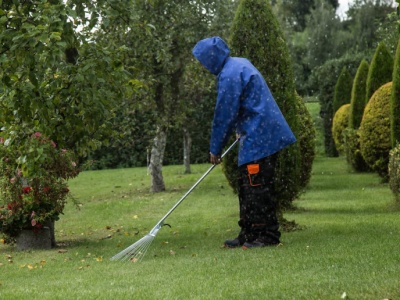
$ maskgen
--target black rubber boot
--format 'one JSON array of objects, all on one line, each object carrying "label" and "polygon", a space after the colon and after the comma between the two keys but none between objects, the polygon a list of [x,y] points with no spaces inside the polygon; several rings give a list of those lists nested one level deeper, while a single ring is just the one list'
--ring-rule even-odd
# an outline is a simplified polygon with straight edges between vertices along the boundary
[{"label": "black rubber boot", "polygon": [[244,230],[242,229],[237,237],[233,239],[229,239],[224,242],[224,246],[228,248],[234,248],[241,247],[246,241]]}]

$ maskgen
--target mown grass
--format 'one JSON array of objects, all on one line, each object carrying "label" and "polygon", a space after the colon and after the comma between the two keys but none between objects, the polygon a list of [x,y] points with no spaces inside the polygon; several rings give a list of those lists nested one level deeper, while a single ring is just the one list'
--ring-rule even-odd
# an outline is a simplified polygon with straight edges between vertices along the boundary
[{"label": "mown grass", "polygon": [[399,248],[400,212],[387,185],[380,183],[379,177],[373,173],[357,174],[350,171],[343,158],[324,158],[322,137],[318,103],[312,102],[306,104],[313,117],[317,132],[317,153],[310,185],[296,202],[297,210],[285,213],[285,217],[303,226],[304,230],[282,234],[282,246],[278,247],[249,250],[222,248],[223,241],[237,234],[238,203],[218,166],[166,220],[173,228],[165,227],[160,230],[143,261],[139,263],[111,262],[111,257],[146,234],[208,168],[208,165],[192,165],[193,174],[183,175],[183,166],[165,166],[163,171],[168,191],[154,195],[148,192],[150,179],[145,168],[83,172],[70,183],[70,189],[81,205],[78,211],[70,202],[63,217],[56,224],[57,249],[45,251],[16,252],[12,246],[0,245],[0,299],[234,299],[400,299],[400,255]]},{"label": "mown grass", "polygon": [[58,245],[56,249],[44,251],[16,252],[12,246],[0,245],[0,299],[226,299],[340,299],[344,292],[351,299],[399,299],[400,257],[398,249],[400,226],[399,211],[395,206],[390,190],[373,174],[355,174],[349,171],[343,158],[316,158],[310,186],[296,203],[298,210],[286,213],[286,217],[304,226],[305,230],[282,234],[283,246],[253,250],[225,249],[221,247],[224,240],[237,234],[237,200],[229,188],[219,168],[213,171],[167,220],[172,228],[165,227],[161,229],[142,262],[138,263],[111,262],[109,258],[145,235],[207,169],[209,165],[194,165],[192,175],[183,175],[181,166],[164,167],[164,175],[168,191],[155,195],[148,192],[149,179],[145,168],[84,172],[70,183],[71,191],[82,204],[79,211],[69,204],[65,214],[56,225]]}]

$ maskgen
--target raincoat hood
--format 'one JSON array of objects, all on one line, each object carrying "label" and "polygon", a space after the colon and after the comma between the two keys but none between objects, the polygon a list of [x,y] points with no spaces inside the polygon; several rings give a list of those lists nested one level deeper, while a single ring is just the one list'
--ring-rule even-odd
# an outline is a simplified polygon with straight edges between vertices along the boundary
[{"label": "raincoat hood", "polygon": [[211,37],[199,41],[193,49],[192,53],[201,64],[214,75],[218,75],[221,71],[227,58],[229,57],[230,52],[229,48],[225,42],[219,37]]}]

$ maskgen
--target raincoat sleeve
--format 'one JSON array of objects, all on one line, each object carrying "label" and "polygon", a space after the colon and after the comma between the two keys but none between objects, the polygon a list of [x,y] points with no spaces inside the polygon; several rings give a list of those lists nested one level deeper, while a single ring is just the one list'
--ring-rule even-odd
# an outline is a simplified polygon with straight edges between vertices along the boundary
[{"label": "raincoat sleeve", "polygon": [[210,145],[210,152],[215,155],[221,155],[223,147],[225,146],[236,125],[238,114],[239,114],[240,100],[242,92],[242,85],[240,76],[232,76],[223,72],[219,75],[218,82],[218,93],[213,122]]}]

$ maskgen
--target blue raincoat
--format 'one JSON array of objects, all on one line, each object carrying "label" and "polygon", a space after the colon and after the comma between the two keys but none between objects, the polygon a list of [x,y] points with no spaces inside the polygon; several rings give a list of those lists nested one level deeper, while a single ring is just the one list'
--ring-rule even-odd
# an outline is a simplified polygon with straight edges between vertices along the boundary
[{"label": "blue raincoat", "polygon": [[218,85],[218,92],[213,121],[210,145],[210,152],[215,155],[221,155],[222,151],[234,129],[240,136],[240,144],[238,160],[239,166],[271,155],[297,141],[272,95],[261,73],[247,59],[238,57],[229,57],[230,51],[226,43],[220,37],[213,37],[199,41],[191,52],[201,64],[213,74],[217,75]]}]

